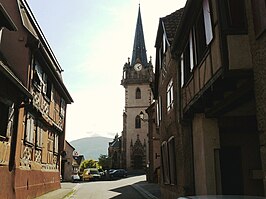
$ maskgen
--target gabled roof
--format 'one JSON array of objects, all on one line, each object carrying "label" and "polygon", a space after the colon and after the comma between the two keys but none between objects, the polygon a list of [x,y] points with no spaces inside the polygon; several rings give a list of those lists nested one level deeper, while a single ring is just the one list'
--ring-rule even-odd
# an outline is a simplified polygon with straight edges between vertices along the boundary
[{"label": "gabled roof", "polygon": [[57,84],[60,88],[60,92],[65,99],[66,103],[69,104],[73,102],[73,100],[70,94],[64,84],[62,78],[61,73],[63,70],[60,65],[53,52],[46,39],[29,6],[26,0],[19,0],[18,3],[20,13],[21,17],[22,23],[25,28],[30,34],[34,39],[36,46],[42,54],[44,58],[45,58],[47,62],[49,67],[48,68],[51,72],[52,76]]},{"label": "gabled roof", "polygon": [[84,159],[84,155],[80,155],[78,156],[73,156],[73,158],[76,162],[79,166],[85,158]]},{"label": "gabled roof", "polygon": [[174,39],[175,34],[178,26],[181,20],[183,13],[184,8],[182,8],[178,10],[169,15],[166,16],[162,18],[161,17],[164,27],[167,37],[168,40],[170,44],[171,44]]},{"label": "gabled roof", "polygon": [[174,39],[175,34],[178,26],[181,20],[183,14],[184,8],[182,8],[164,17],[160,18],[158,30],[157,32],[156,43],[155,45],[156,47],[160,45],[161,41],[163,39],[163,35],[165,32],[166,36],[166,37],[170,45],[171,45]]},{"label": "gabled roof", "polygon": [[140,61],[143,65],[145,68],[147,64],[147,57],[145,43],[143,29],[141,15],[140,8],[139,6],[137,22],[136,26],[134,42],[132,56],[131,62],[131,66],[136,65],[134,64],[138,61]]},{"label": "gabled roof", "polygon": [[177,55],[177,56],[182,53],[182,50],[186,44],[187,39],[183,39],[189,34],[189,32],[197,15],[197,10],[201,8],[202,4],[202,1],[188,0],[187,0],[184,8],[183,15],[175,34],[174,39],[171,50],[173,55],[174,54]]},{"label": "gabled roof", "polygon": [[111,142],[109,142],[109,147],[118,148],[120,148],[121,144],[121,137],[120,137],[116,139]]},{"label": "gabled roof", "polygon": [[[164,38],[164,33],[165,35],[169,45],[174,45],[174,40],[176,33],[177,30],[180,24],[183,17],[184,8],[182,8],[164,17],[160,18],[157,33],[156,39],[155,46],[157,49],[161,47],[162,43],[162,41]],[[160,60],[156,58],[155,74],[154,89],[153,88],[154,99],[157,99],[158,97],[159,69],[159,65],[158,60]]]}]

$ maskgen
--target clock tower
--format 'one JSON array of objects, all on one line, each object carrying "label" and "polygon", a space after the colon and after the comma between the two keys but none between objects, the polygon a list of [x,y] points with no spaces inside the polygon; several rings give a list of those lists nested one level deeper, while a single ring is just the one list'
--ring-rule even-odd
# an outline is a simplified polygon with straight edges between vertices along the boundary
[{"label": "clock tower", "polygon": [[140,117],[140,112],[145,113],[145,111],[151,104],[153,100],[151,85],[154,77],[153,68],[151,61],[147,62],[147,58],[142,22],[140,8],[139,6],[134,42],[132,55],[132,59],[125,63],[123,69],[123,76],[121,81],[121,85],[125,88],[125,104],[123,116],[122,147],[121,151],[122,155],[122,167],[123,167],[129,170],[142,170],[146,167],[148,159],[148,139],[147,135],[148,133],[148,129],[147,114],[144,114],[144,121]]}]

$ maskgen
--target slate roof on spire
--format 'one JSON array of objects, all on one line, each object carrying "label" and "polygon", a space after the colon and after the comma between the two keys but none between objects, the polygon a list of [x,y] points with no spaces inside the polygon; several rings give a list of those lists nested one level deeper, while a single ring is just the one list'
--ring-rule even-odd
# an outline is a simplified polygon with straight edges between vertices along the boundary
[{"label": "slate roof on spire", "polygon": [[144,67],[147,65],[147,57],[145,43],[143,30],[142,21],[141,17],[140,6],[139,6],[137,22],[136,26],[134,42],[132,56],[131,62],[131,66],[133,66],[137,61],[138,60],[141,62]]}]

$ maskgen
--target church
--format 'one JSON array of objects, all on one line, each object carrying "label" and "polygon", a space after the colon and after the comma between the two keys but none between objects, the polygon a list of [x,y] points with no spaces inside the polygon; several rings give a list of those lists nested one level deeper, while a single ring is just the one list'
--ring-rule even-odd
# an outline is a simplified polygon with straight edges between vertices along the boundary
[{"label": "church", "polygon": [[153,100],[152,90],[151,86],[154,78],[153,67],[151,60],[147,61],[147,57],[144,36],[141,15],[140,8],[139,6],[133,47],[132,58],[125,63],[123,69],[123,75],[121,83],[125,90],[125,103],[123,115],[123,127],[121,143],[121,167],[125,168],[128,170],[144,170],[148,162],[148,121],[147,123],[148,116],[145,111],[151,104]]}]

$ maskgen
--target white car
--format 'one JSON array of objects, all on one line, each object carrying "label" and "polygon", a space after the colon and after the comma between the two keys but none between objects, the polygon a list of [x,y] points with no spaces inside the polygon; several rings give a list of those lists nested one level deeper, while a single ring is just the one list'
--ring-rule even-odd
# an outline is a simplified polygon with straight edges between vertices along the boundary
[{"label": "white car", "polygon": [[73,174],[71,177],[72,182],[79,181],[80,180],[80,176],[77,174]]}]

